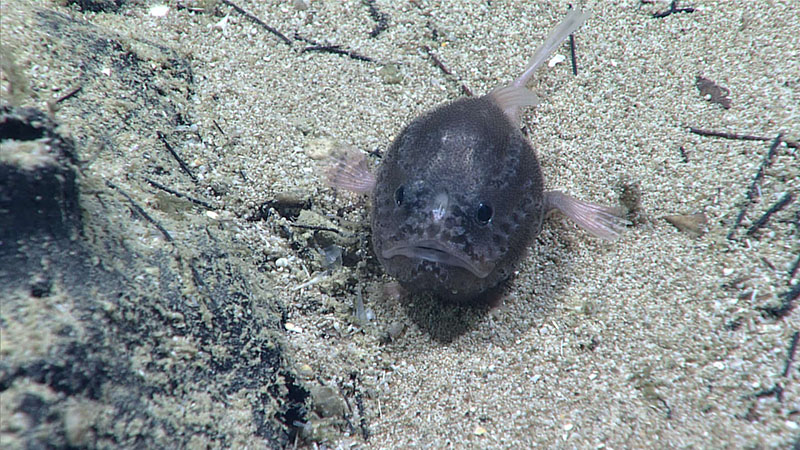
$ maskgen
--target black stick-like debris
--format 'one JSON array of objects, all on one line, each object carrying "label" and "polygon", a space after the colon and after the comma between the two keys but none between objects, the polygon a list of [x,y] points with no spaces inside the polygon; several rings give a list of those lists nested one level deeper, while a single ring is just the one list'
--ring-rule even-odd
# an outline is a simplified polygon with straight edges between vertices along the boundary
[{"label": "black stick-like debris", "polygon": [[387,14],[380,12],[375,5],[375,0],[364,0],[364,4],[368,7],[370,15],[377,24],[369,34],[373,38],[378,36],[380,33],[388,28],[388,18]]},{"label": "black stick-like debris", "polygon": [[212,122],[215,126],[218,131],[224,136],[226,136],[225,132],[224,132],[220,126],[216,121],[217,120],[212,120]]},{"label": "black stick-like debris", "polygon": [[230,6],[239,13],[246,17],[253,22],[259,25],[268,31],[276,36],[286,44],[291,46],[291,40],[290,40],[278,30],[270,26],[257,17],[245,10],[229,0],[222,0],[223,3]]},{"label": "black stick-like debris", "polygon": [[[770,141],[774,139],[773,137],[758,136],[747,134],[723,132],[702,129],[693,127],[689,127],[689,131],[702,136],[717,137],[734,140],[759,141]],[[783,141],[788,147],[795,148],[800,148],[800,142],[788,139],[783,139]]]},{"label": "black stick-like debris", "polygon": [[342,49],[339,45],[314,45],[312,46],[308,46],[302,49],[301,53],[312,52],[316,52],[336,54],[347,56],[353,59],[368,62],[375,62],[375,60],[367,56],[362,55],[354,51]]},{"label": "black stick-like debris", "polygon": [[573,75],[577,77],[577,69],[576,50],[576,46],[574,36],[573,34],[569,36],[569,40],[571,60]]},{"label": "black stick-like debris", "polygon": [[800,283],[797,283],[790,287],[789,291],[783,293],[780,296],[782,300],[780,305],[776,307],[767,307],[761,308],[765,315],[777,319],[781,318],[789,314],[794,309],[794,302],[800,295]]},{"label": "black stick-like debris", "polygon": [[146,177],[144,177],[144,180],[153,186],[168,193],[180,198],[183,198],[195,204],[203,207],[210,210],[216,209],[212,205],[202,200],[197,199],[186,194],[181,193]]},{"label": "black stick-like debris", "polygon": [[782,375],[787,378],[792,362],[794,361],[795,355],[800,337],[800,332],[795,331],[792,336],[788,350],[783,372]]},{"label": "black stick-like debris", "polygon": [[677,0],[673,0],[670,5],[669,9],[658,13],[654,13],[653,16],[655,18],[663,18],[676,13],[690,13],[695,12],[695,8],[689,7],[677,8]]},{"label": "black stick-like debris", "polygon": [[197,182],[197,179],[188,166],[181,158],[168,142],[165,135],[161,131],[157,131],[157,135],[164,144],[167,149],[173,157],[178,163],[182,170],[187,174],[188,174],[193,181]]},{"label": "black stick-like debris", "polygon": [[786,193],[778,202],[767,210],[750,228],[746,233],[748,235],[753,235],[756,231],[764,226],[772,215],[779,211],[783,209],[794,200],[793,196],[789,193]]},{"label": "black stick-like debris", "polygon": [[771,164],[772,160],[777,152],[778,147],[782,141],[782,134],[779,134],[774,140],[767,154],[763,160],[747,192],[747,201],[742,207],[731,230],[727,235],[727,239],[732,240],[736,229],[740,225],[749,206],[751,205],[755,198],[757,187],[763,177],[765,169]]},{"label": "black stick-like debris", "polygon": [[316,231],[326,231],[335,233],[340,235],[340,231],[336,229],[328,227],[311,225],[298,224],[290,223],[290,226],[295,228],[306,229]]},{"label": "black stick-like debris", "polygon": [[[437,56],[432,50],[429,46],[425,45],[423,48],[431,59],[435,66],[441,70],[445,75],[453,75],[452,71],[450,71],[447,67]],[[461,83],[460,84],[463,93],[468,96],[474,96],[473,92],[465,84]]]},{"label": "black stick-like debris", "polygon": [[131,196],[110,181],[106,180],[106,185],[115,190],[128,200],[132,207],[138,214],[157,228],[168,242],[173,242],[173,239],[167,230],[157,221],[153,218],[140,206],[135,202]]},{"label": "black stick-like debris", "polygon": [[83,89],[83,85],[79,85],[71,90],[67,93],[55,101],[55,103],[60,103],[75,96],[76,95]]}]

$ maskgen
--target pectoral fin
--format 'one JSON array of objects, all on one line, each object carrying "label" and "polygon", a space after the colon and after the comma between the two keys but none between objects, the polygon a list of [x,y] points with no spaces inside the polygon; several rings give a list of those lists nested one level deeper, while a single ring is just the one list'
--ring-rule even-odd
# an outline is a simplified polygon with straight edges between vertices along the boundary
[{"label": "pectoral fin", "polygon": [[331,154],[325,171],[327,184],[332,187],[339,188],[362,194],[371,192],[374,188],[376,184],[376,177],[369,169],[365,155],[354,148],[350,147],[345,147],[336,150]]}]

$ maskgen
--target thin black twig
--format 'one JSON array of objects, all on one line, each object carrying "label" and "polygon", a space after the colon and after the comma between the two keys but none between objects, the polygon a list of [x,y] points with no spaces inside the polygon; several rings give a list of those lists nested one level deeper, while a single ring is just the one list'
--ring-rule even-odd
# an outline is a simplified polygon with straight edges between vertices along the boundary
[{"label": "thin black twig", "polygon": [[187,165],[180,157],[177,153],[172,147],[167,140],[165,135],[161,131],[157,131],[157,135],[164,144],[167,149],[170,153],[176,160],[184,172],[188,174],[193,181],[197,182],[197,178],[191,171]]},{"label": "thin black twig", "polygon": [[774,396],[778,402],[782,402],[784,390],[779,384],[775,384],[772,388],[762,390],[753,394],[754,397],[759,398]]},{"label": "thin black twig", "polygon": [[173,242],[173,239],[167,230],[157,221],[153,218],[140,206],[135,202],[131,196],[110,181],[106,180],[107,186],[115,190],[127,199],[133,208],[138,214],[157,228],[168,242]]},{"label": "thin black twig", "polygon": [[225,132],[222,129],[216,121],[217,120],[212,120],[212,122],[220,133],[224,136],[226,136]]},{"label": "thin black twig", "polygon": [[200,288],[201,291],[206,291],[203,293],[207,293],[206,283],[203,278],[199,271],[195,266],[195,262],[194,260],[190,262],[190,267],[195,285]]},{"label": "thin black twig", "polygon": [[795,331],[792,336],[788,350],[783,372],[782,376],[787,377],[792,363],[794,359],[800,337],[800,332]]},{"label": "thin black twig", "polygon": [[748,235],[753,235],[756,231],[764,226],[772,215],[784,208],[794,200],[793,196],[789,193],[786,193],[778,202],[767,210],[750,228],[746,233]]},{"label": "thin black twig", "polygon": [[573,75],[577,76],[578,71],[577,71],[576,48],[575,40],[574,38],[574,34],[571,34],[569,37],[570,52]]},{"label": "thin black twig", "polygon": [[376,59],[362,55],[354,51],[346,50],[339,45],[323,44],[312,39],[304,37],[295,32],[294,39],[310,44],[300,52],[317,52],[338,54],[350,57],[350,58],[362,61],[377,63]]},{"label": "thin black twig", "polygon": [[439,59],[433,52],[429,46],[426,45],[422,47],[427,53],[432,60],[435,66],[439,68],[444,74],[448,75],[452,75],[452,73]]},{"label": "thin black twig", "polygon": [[800,283],[796,283],[795,285],[791,286],[789,290],[780,295],[781,303],[778,307],[765,307],[761,308],[764,314],[772,318],[777,319],[781,318],[789,314],[793,310],[794,306],[793,302],[800,296]]},{"label": "thin black twig", "polygon": [[736,229],[738,228],[741,223],[748,208],[753,202],[755,198],[757,187],[763,177],[766,168],[771,164],[772,160],[777,152],[778,147],[782,141],[782,134],[779,134],[774,140],[767,154],[760,165],[758,170],[747,192],[747,200],[741,209],[731,230],[727,235],[727,239],[732,240]]},{"label": "thin black twig", "polygon": [[143,177],[145,181],[153,186],[177,197],[186,199],[186,200],[210,210],[216,209],[213,206],[206,202],[174,190],[146,177]]},{"label": "thin black twig", "polygon": [[[758,136],[747,134],[723,132],[702,129],[693,127],[689,127],[690,132],[703,136],[713,137],[717,137],[734,140],[759,141],[770,141],[774,139],[773,137]],[[800,142],[788,139],[784,139],[783,141],[788,147],[795,148],[800,148]]]},{"label": "thin black twig", "polygon": [[308,46],[302,49],[301,53],[311,52],[315,52],[337,54],[347,56],[353,59],[368,62],[375,62],[375,60],[369,57],[360,54],[354,51],[342,49],[339,45],[314,45],[312,46]]},{"label": "thin black twig", "polygon": [[344,418],[350,428],[350,432],[354,434],[357,430],[355,426],[350,419],[353,417],[353,410],[348,399],[348,397],[340,386],[337,385],[337,388],[341,397],[344,401],[348,411],[349,411],[349,414],[344,414]]},{"label": "thin black twig", "polygon": [[377,24],[369,34],[373,38],[378,36],[380,33],[388,28],[388,16],[384,13],[380,12],[375,5],[375,0],[364,0],[364,4],[368,7],[370,15]]},{"label": "thin black twig", "polygon": [[[574,76],[577,76],[576,46],[574,35],[572,33],[569,37],[570,54],[571,58],[572,70]],[[569,3],[569,10],[573,10],[573,5]]]},{"label": "thin black twig", "polygon": [[[425,45],[423,48],[431,59],[435,66],[441,70],[445,75],[454,75],[441,60],[437,56],[432,50],[429,46]],[[473,92],[468,88],[465,84],[461,83],[461,88],[463,93],[468,96],[474,96]]]},{"label": "thin black twig", "polygon": [[326,231],[333,232],[340,235],[340,231],[336,229],[328,227],[298,224],[291,223],[290,226],[295,228],[306,229],[316,231]]},{"label": "thin black twig", "polygon": [[686,150],[683,146],[680,146],[679,149],[682,159],[684,163],[688,163],[689,161],[689,155]]},{"label": "thin black twig", "polygon": [[257,24],[261,26],[269,32],[276,36],[286,44],[291,46],[291,41],[284,35],[276,29],[268,25],[260,19],[242,8],[235,4],[229,0],[221,0],[226,4],[230,6],[235,10],[246,17],[250,20]]},{"label": "thin black twig", "polygon": [[359,413],[361,434],[363,439],[368,442],[371,435],[367,422],[363,401],[363,397],[359,392],[355,392],[354,396],[355,396],[356,405]]},{"label": "thin black twig", "polygon": [[666,410],[666,417],[669,421],[672,417],[672,410],[667,401],[662,398],[660,397],[661,396],[657,397],[663,404]]},{"label": "thin black twig", "polygon": [[719,137],[727,139],[738,140],[761,141],[767,141],[773,138],[764,137],[760,136],[755,136],[746,134],[723,132],[702,129],[693,127],[689,127],[689,130],[693,133],[703,136]]},{"label": "thin black twig", "polygon": [[789,272],[789,280],[794,279],[797,275],[799,269],[800,271],[800,255],[798,255],[794,263],[790,269]]},{"label": "thin black twig", "polygon": [[84,85],[79,85],[58,99],[57,99],[55,103],[60,103],[66,100],[71,98],[76,95],[82,90],[83,86]]},{"label": "thin black twig", "polygon": [[655,18],[661,18],[666,17],[672,14],[679,13],[690,13],[695,12],[695,9],[691,7],[677,8],[677,0],[673,0],[671,3],[670,8],[664,11],[658,13],[654,13],[653,16]]}]

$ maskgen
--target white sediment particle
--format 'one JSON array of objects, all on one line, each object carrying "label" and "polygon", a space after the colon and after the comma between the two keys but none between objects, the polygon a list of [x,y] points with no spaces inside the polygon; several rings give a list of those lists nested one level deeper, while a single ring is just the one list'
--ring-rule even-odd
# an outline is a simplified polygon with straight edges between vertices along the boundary
[{"label": "white sediment particle", "polygon": [[286,322],[284,326],[287,331],[298,333],[302,333],[304,331],[300,327],[290,322]]},{"label": "white sediment particle", "polygon": [[561,54],[558,54],[554,56],[548,61],[548,66],[552,68],[553,67],[558,64],[562,63],[567,60],[565,56]]},{"label": "white sediment particle", "polygon": [[164,5],[152,5],[149,10],[149,14],[154,17],[165,17],[168,13],[170,8],[168,6]]},{"label": "white sediment particle", "polygon": [[212,25],[212,29],[219,30],[223,32],[226,31],[229,21],[230,16],[229,14],[224,17],[224,18],[220,20],[216,23]]}]

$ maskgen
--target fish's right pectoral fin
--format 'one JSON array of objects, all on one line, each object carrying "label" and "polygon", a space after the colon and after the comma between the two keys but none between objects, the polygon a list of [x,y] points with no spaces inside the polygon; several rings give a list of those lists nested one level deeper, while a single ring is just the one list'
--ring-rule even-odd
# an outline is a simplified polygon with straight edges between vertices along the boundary
[{"label": "fish's right pectoral fin", "polygon": [[545,211],[556,209],[571,219],[580,227],[599,238],[609,240],[617,239],[625,228],[632,223],[622,217],[619,209],[595,204],[576,199],[559,191],[549,191],[544,193],[545,205]]},{"label": "fish's right pectoral fin", "polygon": [[353,147],[343,147],[333,151],[328,160],[325,175],[326,182],[329,186],[363,194],[371,192],[374,188],[376,184],[376,177],[370,170],[365,155]]}]

